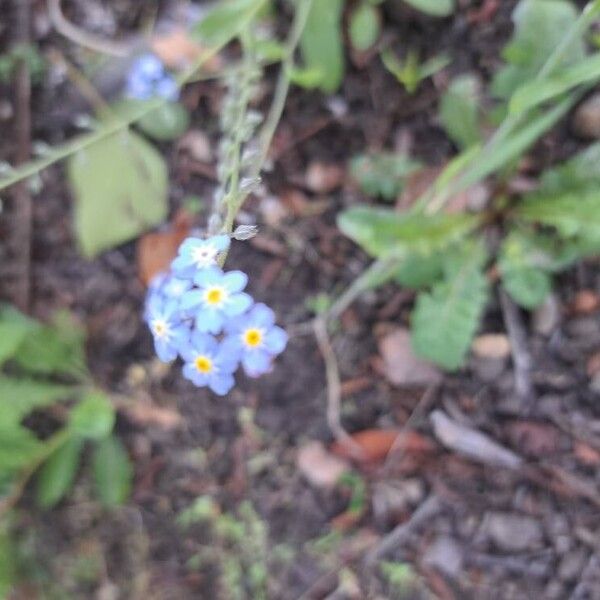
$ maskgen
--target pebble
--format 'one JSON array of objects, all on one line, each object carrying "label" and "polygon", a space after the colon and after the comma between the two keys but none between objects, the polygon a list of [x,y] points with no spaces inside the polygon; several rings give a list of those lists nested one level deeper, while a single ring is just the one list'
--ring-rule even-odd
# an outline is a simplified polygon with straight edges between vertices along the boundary
[{"label": "pebble", "polygon": [[597,318],[588,316],[584,317],[579,317],[569,320],[566,326],[567,331],[570,336],[578,338],[592,338],[598,336],[600,333],[600,323]]},{"label": "pebble", "polygon": [[536,549],[542,547],[543,537],[543,533],[540,523],[535,519],[531,517],[512,513],[494,512],[489,512],[485,516],[482,526],[483,531],[487,534],[493,543],[501,550],[507,552],[519,552]]},{"label": "pebble", "polygon": [[489,383],[493,382],[504,372],[507,361],[503,358],[488,358],[477,356],[472,356],[469,362],[470,367],[477,379],[481,380],[485,383]]},{"label": "pebble", "polygon": [[572,121],[572,130],[578,136],[585,139],[596,139],[600,138],[600,93],[595,93],[589,97],[579,105],[575,111]]},{"label": "pebble", "polygon": [[413,506],[417,506],[424,497],[425,493],[425,487],[422,480],[415,478],[408,478],[410,479],[395,481],[384,481],[377,484],[374,487],[372,500],[373,512],[376,518],[380,523],[384,524],[395,522]]},{"label": "pebble", "polygon": [[461,573],[463,566],[464,556],[462,547],[457,543],[455,539],[449,536],[438,536],[425,552],[423,561],[426,566],[434,568],[450,577],[456,577]]},{"label": "pebble", "polygon": [[578,578],[586,564],[588,559],[588,553],[582,548],[578,548],[566,554],[565,555],[560,562],[558,568],[558,575],[562,581],[571,581]]}]

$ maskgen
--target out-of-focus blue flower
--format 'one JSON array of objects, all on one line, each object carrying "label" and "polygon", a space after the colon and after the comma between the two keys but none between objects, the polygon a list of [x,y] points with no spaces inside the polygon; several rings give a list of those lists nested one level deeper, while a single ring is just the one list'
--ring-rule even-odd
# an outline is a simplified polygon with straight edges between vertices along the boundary
[{"label": "out-of-focus blue flower", "polygon": [[181,348],[188,342],[190,335],[189,327],[181,321],[177,302],[173,300],[166,300],[157,294],[149,297],[146,309],[147,322],[153,336],[156,353],[162,362],[170,362],[176,358]]},{"label": "out-of-focus blue flower", "polygon": [[235,384],[233,373],[236,369],[238,363],[236,357],[232,356],[230,352],[212,336],[195,331],[192,335],[188,344],[182,348],[181,354],[185,362],[183,369],[183,375],[199,387],[207,386],[215,393],[219,395],[225,395]]},{"label": "out-of-focus blue flower", "polygon": [[163,64],[157,56],[151,53],[147,53],[138,57],[133,63],[131,67],[127,78],[125,94],[129,97],[141,100],[147,100],[155,96],[161,97],[171,101],[176,101],[179,95],[179,91],[177,83],[170,73],[166,71]]},{"label": "out-of-focus blue flower", "polygon": [[215,266],[219,254],[229,248],[230,242],[230,238],[226,235],[219,235],[207,239],[203,239],[191,237],[183,241],[178,250],[178,255],[171,264],[172,271],[180,277],[192,278],[198,270]]},{"label": "out-of-focus blue flower", "polygon": [[253,303],[252,297],[242,291],[247,283],[247,275],[240,271],[233,271],[224,273],[217,267],[209,267],[197,272],[194,278],[194,282],[198,288],[185,293],[181,300],[180,306],[183,311],[196,309],[195,326],[198,331],[216,334],[222,330],[224,325],[229,319],[245,312]]},{"label": "out-of-focus blue flower", "polygon": [[149,285],[146,297],[144,316],[144,320],[148,322],[149,307],[153,303],[171,300],[179,302],[185,293],[191,289],[193,285],[193,281],[186,279],[182,279],[169,272],[163,272],[153,277]]},{"label": "out-of-focus blue flower", "polygon": [[273,358],[285,349],[288,339],[286,332],[275,324],[275,316],[272,310],[262,303],[257,303],[247,313],[225,322],[226,337],[224,341],[224,346],[231,350],[231,354],[239,356],[245,372],[251,377],[256,377],[270,371]]}]

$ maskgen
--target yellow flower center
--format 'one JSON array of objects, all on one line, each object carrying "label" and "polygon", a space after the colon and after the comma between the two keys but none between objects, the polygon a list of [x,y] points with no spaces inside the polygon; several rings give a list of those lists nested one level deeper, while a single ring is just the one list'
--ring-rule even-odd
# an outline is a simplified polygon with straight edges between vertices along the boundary
[{"label": "yellow flower center", "polygon": [[208,304],[213,305],[218,305],[222,303],[225,297],[225,291],[220,287],[208,288],[205,294],[205,299]]},{"label": "yellow flower center", "polygon": [[194,364],[198,371],[202,373],[207,374],[211,372],[213,368],[213,364],[211,359],[205,356],[199,356],[194,360]]},{"label": "yellow flower center", "polygon": [[245,344],[250,347],[256,347],[260,345],[262,341],[263,335],[260,329],[252,328],[245,331],[243,336]]}]

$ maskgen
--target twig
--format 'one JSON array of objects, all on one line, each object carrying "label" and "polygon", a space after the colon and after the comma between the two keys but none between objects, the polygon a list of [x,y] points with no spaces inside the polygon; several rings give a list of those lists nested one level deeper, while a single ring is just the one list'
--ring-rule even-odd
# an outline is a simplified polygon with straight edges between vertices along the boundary
[{"label": "twig", "polygon": [[518,397],[522,400],[530,400],[533,395],[533,390],[531,378],[531,358],[527,343],[527,337],[524,325],[518,308],[512,300],[504,290],[500,287],[499,292],[499,296],[502,313],[510,341],[511,352],[515,376],[515,390]]},{"label": "twig", "polygon": [[[16,259],[19,263],[15,293],[15,304],[24,311],[28,311],[30,300],[30,276],[32,217],[32,201],[26,180],[25,181],[15,187],[13,194],[15,214],[15,222],[14,238],[16,242]],[[16,145],[15,164],[19,165],[25,163],[29,159],[31,142],[31,114],[30,110],[31,90],[31,82],[29,69],[26,59],[22,58],[19,62],[15,77],[15,103],[16,107],[15,130]],[[26,46],[30,40],[30,1],[14,0],[15,20],[15,44]]]},{"label": "twig", "polygon": [[342,426],[341,421],[341,386],[339,372],[334,350],[333,349],[328,334],[326,322],[322,319],[316,319],[313,323],[314,333],[325,364],[327,385],[327,422],[329,427],[337,441],[345,445],[356,458],[362,458],[362,450],[354,441]]},{"label": "twig", "polygon": [[57,32],[73,42],[79,45],[100,53],[116,57],[125,57],[129,55],[133,47],[132,44],[121,43],[101,38],[85,31],[74,25],[65,18],[61,8],[61,0],[48,0],[48,12],[50,20]]}]

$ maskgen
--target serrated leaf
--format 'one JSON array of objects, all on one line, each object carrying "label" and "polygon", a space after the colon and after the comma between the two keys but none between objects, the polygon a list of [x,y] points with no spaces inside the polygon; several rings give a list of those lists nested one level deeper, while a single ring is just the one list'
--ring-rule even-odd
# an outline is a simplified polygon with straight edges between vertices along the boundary
[{"label": "serrated leaf", "polygon": [[107,437],[112,431],[115,420],[115,413],[114,408],[108,397],[104,393],[97,391],[87,393],[77,405],[70,411],[69,427],[73,434],[88,439],[93,439],[97,440]]},{"label": "serrated leaf", "polygon": [[405,154],[381,152],[374,154],[362,154],[354,157],[350,163],[350,174],[358,183],[363,193],[373,197],[381,197],[387,200],[394,200],[401,192],[409,175],[421,168],[422,164]]},{"label": "serrated leaf", "polygon": [[356,7],[350,16],[349,34],[352,45],[356,50],[365,51],[374,45],[380,34],[380,18],[378,10],[373,6],[363,2]]},{"label": "serrated leaf", "polygon": [[0,475],[9,473],[13,473],[33,463],[38,457],[44,446],[28,428],[17,426],[10,426],[6,427],[0,427]]},{"label": "serrated leaf", "polygon": [[38,380],[0,376],[0,427],[10,424],[17,424],[29,413],[39,408],[50,405],[60,400],[67,400],[74,392],[72,387]]},{"label": "serrated leaf", "polygon": [[512,96],[510,100],[509,109],[512,114],[520,114],[567,92],[580,85],[593,82],[600,79],[600,53],[586,58],[557,74],[541,80],[528,82],[519,87]]},{"label": "serrated leaf", "polygon": [[7,305],[0,305],[0,365],[13,356],[27,335],[33,331],[38,326],[36,322],[30,319],[11,306]]},{"label": "serrated leaf", "polygon": [[430,293],[422,293],[418,296],[411,320],[412,347],[418,355],[448,370],[453,371],[460,367],[463,363],[477,329],[488,298],[488,283],[483,270],[487,256],[483,243],[465,245],[460,253],[449,256],[446,262],[444,279],[433,287]]},{"label": "serrated leaf", "polygon": [[167,211],[167,168],[161,155],[144,139],[130,132],[123,132],[104,139],[75,154],[68,162],[68,177],[75,195],[74,226],[80,247],[85,256],[91,257],[102,251],[134,238],[144,231],[164,221]]},{"label": "serrated leaf", "polygon": [[452,14],[455,8],[454,4],[454,0],[405,0],[405,2],[420,11],[432,16],[439,17],[446,17]]},{"label": "serrated leaf", "polygon": [[130,494],[133,476],[133,469],[126,450],[120,441],[115,436],[110,436],[99,442],[94,450],[93,461],[93,470],[97,493],[103,504],[107,506],[116,506],[125,502]]},{"label": "serrated leaf", "polygon": [[[532,80],[558,45],[562,42],[566,31],[574,24],[577,18],[577,12],[572,3],[566,0],[521,0],[514,11],[512,17],[515,27],[513,37],[508,45],[504,48],[503,55],[508,64],[497,72],[492,82],[492,93],[497,97],[507,99],[522,85]],[[582,59],[584,55],[584,44],[581,36],[576,36],[565,51],[561,62],[555,72],[560,70]]]},{"label": "serrated leaf", "polygon": [[313,0],[300,42],[301,53],[305,64],[308,69],[314,69],[320,72],[321,76],[319,86],[325,93],[333,93],[338,89],[343,79],[344,69],[343,41],[341,27],[343,0]]},{"label": "serrated leaf", "polygon": [[218,46],[234,38],[242,31],[265,4],[264,0],[226,0],[216,4],[191,31],[191,35],[196,39],[207,44]]},{"label": "serrated leaf", "polygon": [[454,79],[441,99],[440,116],[442,124],[448,135],[456,144],[459,148],[464,149],[479,143],[481,139],[481,133],[479,125],[479,115],[480,111],[479,100],[479,83],[476,77],[471,75],[463,75]]},{"label": "serrated leaf", "polygon": [[382,256],[393,253],[399,254],[413,253],[425,256],[441,250],[465,236],[479,224],[480,216],[468,214],[437,214],[433,215],[413,214],[401,214],[392,210],[363,206],[349,209],[338,215],[338,226],[342,232],[363,247],[366,251],[374,256]]},{"label": "serrated leaf", "polygon": [[53,324],[37,327],[28,334],[14,355],[15,360],[21,368],[28,372],[38,374],[64,374],[82,378],[85,368],[84,346],[85,332],[68,313],[58,313],[54,316]]},{"label": "serrated leaf", "polygon": [[50,508],[57,504],[71,489],[79,465],[81,452],[83,445],[83,440],[79,438],[69,438],[56,450],[50,456],[46,461],[40,471],[37,478],[36,497],[37,504],[42,508]]}]

